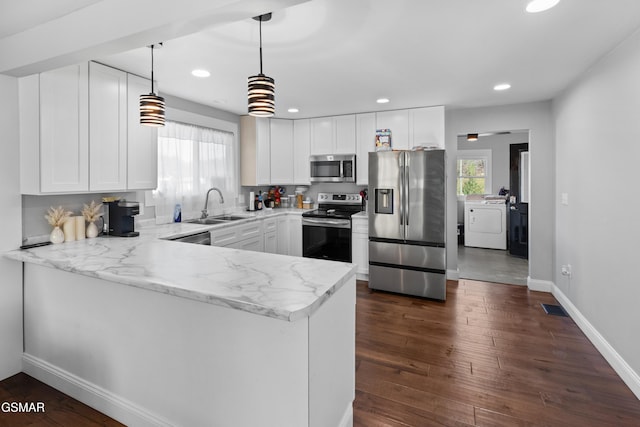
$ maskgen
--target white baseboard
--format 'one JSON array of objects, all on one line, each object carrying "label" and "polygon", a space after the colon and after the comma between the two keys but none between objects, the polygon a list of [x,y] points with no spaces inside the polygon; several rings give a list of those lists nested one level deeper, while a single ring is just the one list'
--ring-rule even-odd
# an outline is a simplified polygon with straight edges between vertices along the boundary
[{"label": "white baseboard", "polygon": [[338,426],[336,427],[353,427],[353,405],[351,401],[347,406]]},{"label": "white baseboard", "polygon": [[449,280],[458,281],[459,279],[459,269],[451,270],[453,269],[447,269],[446,272],[446,279]]},{"label": "white baseboard", "polygon": [[555,284],[552,291],[554,296],[596,348],[612,367],[639,400],[640,398],[640,376],[626,362],[621,356],[592,325]]},{"label": "white baseboard", "polygon": [[367,281],[369,280],[369,276],[367,272],[367,274],[360,273],[356,273],[356,279],[359,280]]},{"label": "white baseboard", "polygon": [[555,285],[553,282],[544,280],[532,279],[529,275],[527,278],[527,286],[529,290],[534,291],[547,292],[551,293]]},{"label": "white baseboard", "polygon": [[59,368],[29,354],[23,352],[22,361],[24,372],[46,384],[107,415],[126,425],[132,426],[165,427],[174,426],[168,420],[161,418],[128,400]]}]

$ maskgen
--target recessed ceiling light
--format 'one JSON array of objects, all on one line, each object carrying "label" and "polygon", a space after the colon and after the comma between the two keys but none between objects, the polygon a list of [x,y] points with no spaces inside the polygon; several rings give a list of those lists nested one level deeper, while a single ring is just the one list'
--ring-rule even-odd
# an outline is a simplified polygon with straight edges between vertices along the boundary
[{"label": "recessed ceiling light", "polygon": [[210,76],[210,72],[206,70],[202,69],[195,69],[190,73],[194,76],[203,78],[208,77]]},{"label": "recessed ceiling light", "polygon": [[502,91],[507,90],[511,88],[511,85],[508,83],[502,83],[494,86],[494,90],[498,91]]},{"label": "recessed ceiling light", "polygon": [[530,13],[536,13],[544,11],[549,9],[557,5],[560,0],[530,0],[526,7],[526,11]]},{"label": "recessed ceiling light", "polygon": [[299,109],[297,108],[289,108],[287,111],[290,113],[298,113],[299,111]]},{"label": "recessed ceiling light", "polygon": [[376,100],[377,103],[382,104],[388,103],[390,100],[387,98],[380,98]]}]

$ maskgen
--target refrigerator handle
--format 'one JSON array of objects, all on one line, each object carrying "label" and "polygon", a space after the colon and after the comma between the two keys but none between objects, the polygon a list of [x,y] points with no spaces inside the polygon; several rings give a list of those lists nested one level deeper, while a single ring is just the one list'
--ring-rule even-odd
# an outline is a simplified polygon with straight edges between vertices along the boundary
[{"label": "refrigerator handle", "polygon": [[404,189],[405,195],[404,199],[405,209],[405,226],[409,226],[409,216],[410,212],[409,197],[410,194],[409,189],[409,169],[410,167],[408,154],[407,153],[405,158],[404,173],[404,181],[405,191]]},{"label": "refrigerator handle", "polygon": [[399,198],[400,202],[399,205],[400,225],[404,225],[404,214],[405,216],[404,207],[404,198],[405,186],[404,165],[405,164],[401,163],[399,169],[399,175],[400,182],[398,187],[399,191]]}]

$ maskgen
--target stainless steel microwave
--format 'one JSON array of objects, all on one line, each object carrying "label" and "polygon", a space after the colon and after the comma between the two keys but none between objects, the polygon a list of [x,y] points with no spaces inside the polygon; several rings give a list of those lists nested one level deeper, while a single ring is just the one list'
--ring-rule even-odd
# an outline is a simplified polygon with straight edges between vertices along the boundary
[{"label": "stainless steel microwave", "polygon": [[310,156],[310,182],[355,182],[356,174],[356,169],[355,154],[341,154],[339,155],[314,155]]}]

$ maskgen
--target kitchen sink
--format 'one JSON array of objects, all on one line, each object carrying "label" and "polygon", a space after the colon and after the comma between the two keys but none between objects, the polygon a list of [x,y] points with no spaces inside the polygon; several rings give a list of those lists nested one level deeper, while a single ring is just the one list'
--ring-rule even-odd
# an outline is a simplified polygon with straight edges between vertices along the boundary
[{"label": "kitchen sink", "polygon": [[212,225],[226,223],[233,221],[241,220],[250,218],[246,216],[232,215],[220,215],[218,216],[213,216],[204,218],[192,219],[183,222],[189,223],[193,223],[207,225]]}]

